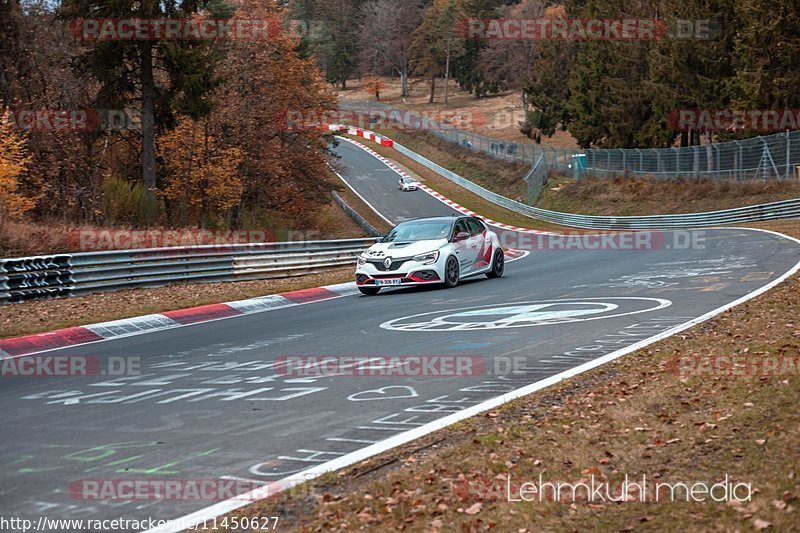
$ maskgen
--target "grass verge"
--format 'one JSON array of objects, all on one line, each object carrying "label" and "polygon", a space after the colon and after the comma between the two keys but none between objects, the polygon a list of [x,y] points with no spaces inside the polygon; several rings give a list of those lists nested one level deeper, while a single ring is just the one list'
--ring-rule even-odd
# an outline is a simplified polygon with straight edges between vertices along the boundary
[{"label": "grass verge", "polygon": [[[715,181],[704,179],[681,178],[670,180],[645,177],[573,178],[553,174],[535,205],[544,209],[577,214],[620,216],[687,213],[720,210],[772,202],[800,197],[800,180]],[[529,165],[504,161],[457,146],[424,133],[413,133],[397,131],[378,132],[396,140],[408,148],[494,192],[525,203],[527,192],[523,178],[529,170]],[[378,149],[367,141],[371,148],[392,159],[405,158],[392,149]]]},{"label": "grass verge", "polygon": [[[698,356],[767,355],[797,358],[800,348],[797,302],[800,298],[800,275],[796,275],[772,290],[689,330],[545,390],[319,480],[309,486],[242,509],[237,516],[280,516],[284,530],[320,531],[368,529],[500,531],[665,530],[796,530],[800,490],[800,412],[795,408],[800,386],[798,367],[786,367],[783,375],[758,377],[680,376],[669,370],[674,358]],[[513,488],[526,481],[538,483],[540,473],[546,481],[573,483],[595,476],[598,481],[621,482],[626,474],[632,479],[646,476],[650,483],[717,483],[728,475],[732,483],[750,483],[750,501],[728,503],[675,501],[610,503],[578,497],[575,501],[507,501],[506,482],[511,475]],[[758,225],[800,238],[797,224],[777,222]],[[612,496],[619,493],[619,485],[612,485]]]},{"label": "grass verge", "polygon": [[623,216],[657,214],[673,214],[720,210],[772,202],[800,197],[800,181],[795,180],[747,181],[743,182],[694,179],[683,179],[667,180],[643,177],[586,178],[578,180],[553,177],[536,206],[546,209],[581,214]]}]

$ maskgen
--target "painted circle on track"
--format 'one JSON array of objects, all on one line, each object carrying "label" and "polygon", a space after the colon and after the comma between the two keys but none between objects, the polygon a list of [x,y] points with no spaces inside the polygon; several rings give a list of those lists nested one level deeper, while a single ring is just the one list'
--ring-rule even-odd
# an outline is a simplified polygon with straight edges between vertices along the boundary
[{"label": "painted circle on track", "polygon": [[666,299],[638,297],[608,297],[606,298],[581,298],[544,300],[468,307],[418,314],[391,320],[379,325],[384,329],[398,331],[469,331],[540,326],[598,320],[656,311],[671,306],[672,302]]}]

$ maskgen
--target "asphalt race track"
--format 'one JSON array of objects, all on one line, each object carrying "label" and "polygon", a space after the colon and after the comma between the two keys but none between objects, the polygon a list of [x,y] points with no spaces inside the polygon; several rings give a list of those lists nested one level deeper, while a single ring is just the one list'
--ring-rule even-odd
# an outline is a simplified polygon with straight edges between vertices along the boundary
[{"label": "asphalt race track", "polygon": [[367,152],[347,142],[341,142],[334,152],[342,157],[341,162],[346,167],[342,175],[349,184],[381,214],[394,223],[423,216],[446,216],[459,213],[432,196],[422,191],[404,192],[398,188],[399,175]]},{"label": "asphalt race track", "polygon": [[[376,297],[353,296],[55,351],[50,354],[123,358],[141,362],[141,375],[58,378],[0,378],[3,474],[0,486],[0,515],[33,518],[43,515],[62,518],[176,518],[216,503],[207,501],[94,501],[69,491],[79,480],[154,479],[192,480],[231,477],[265,482],[278,480],[509,391],[553,375],[652,336],[718,308],[764,286],[790,270],[800,260],[800,244],[773,234],[739,228],[658,234],[650,250],[538,250],[509,265],[502,280],[473,279],[452,290],[410,289],[387,291]],[[479,370],[462,376],[376,377],[305,377],[281,372],[282,356],[473,356]],[[344,142],[337,150],[345,167],[341,175],[390,220],[452,213],[450,208],[422,191],[403,193],[396,188],[398,176],[372,156]],[[522,362],[510,373],[509,362]]]}]

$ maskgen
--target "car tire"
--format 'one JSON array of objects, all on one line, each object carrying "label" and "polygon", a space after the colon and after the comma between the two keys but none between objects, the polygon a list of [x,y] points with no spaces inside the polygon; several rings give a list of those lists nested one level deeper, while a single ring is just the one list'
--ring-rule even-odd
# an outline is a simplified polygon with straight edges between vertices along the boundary
[{"label": "car tire", "polygon": [[505,262],[504,253],[502,249],[497,249],[495,252],[492,263],[492,266],[490,271],[486,273],[487,277],[492,279],[499,278],[503,276],[505,266]]},{"label": "car tire", "polygon": [[378,294],[380,290],[380,288],[372,287],[359,287],[359,291],[363,294],[369,296],[374,296]]},{"label": "car tire", "polygon": [[445,266],[444,279],[444,286],[447,288],[452,288],[458,285],[460,275],[459,270],[459,264],[457,259],[453,256],[448,258]]}]

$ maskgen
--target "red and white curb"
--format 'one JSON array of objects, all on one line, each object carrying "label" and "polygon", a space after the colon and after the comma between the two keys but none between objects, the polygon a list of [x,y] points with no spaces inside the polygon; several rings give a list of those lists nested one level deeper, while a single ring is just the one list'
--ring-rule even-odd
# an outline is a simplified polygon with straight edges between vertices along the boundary
[{"label": "red and white curb", "polygon": [[203,306],[77,327],[73,327],[50,332],[0,340],[0,358],[13,358],[67,347],[93,343],[207,322],[334,299],[357,294],[359,290],[353,282],[306,289],[239,301],[207,305]]},{"label": "red and white curb", "polygon": [[[498,222],[476,213],[462,206],[420,182],[417,186],[422,190],[431,195],[455,210],[470,216],[479,217],[491,226],[521,233],[552,235],[555,233],[545,231],[519,227]],[[359,142],[345,137],[338,136],[338,138],[354,145],[360,148],[378,159],[402,177],[412,177],[392,161]],[[354,130],[349,130],[348,134],[354,135]],[[394,146],[393,145],[383,145],[385,146]]]},{"label": "red and white curb", "polygon": [[[0,340],[0,359],[15,358],[68,347],[95,343],[219,320],[335,299],[359,294],[358,287],[352,282],[300,290],[238,301],[208,305],[82,326],[66,328],[50,332]],[[506,253],[507,263],[527,256],[529,252],[509,249]]]},{"label": "red and white curb", "polygon": [[350,135],[364,138],[368,140],[372,140],[382,146],[390,147],[394,147],[394,141],[386,137],[379,135],[372,131],[348,126],[344,125],[332,124],[327,127],[327,131],[342,132],[346,132]]}]

